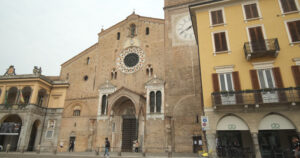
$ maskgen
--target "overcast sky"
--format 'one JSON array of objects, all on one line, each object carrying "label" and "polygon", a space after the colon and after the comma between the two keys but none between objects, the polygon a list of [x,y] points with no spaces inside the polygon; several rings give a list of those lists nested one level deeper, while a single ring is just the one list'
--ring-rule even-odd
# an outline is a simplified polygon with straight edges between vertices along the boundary
[{"label": "overcast sky", "polygon": [[47,75],[59,75],[60,71],[60,65],[71,58],[92,45],[97,42],[97,35],[101,30],[102,26],[106,29],[124,19],[132,13],[135,8],[136,13],[142,16],[146,16],[158,18],[164,18],[163,7],[164,0],[0,0],[0,75],[4,74],[10,65],[14,65],[16,69],[16,74],[27,74],[31,73],[34,66],[42,66],[42,74]]}]

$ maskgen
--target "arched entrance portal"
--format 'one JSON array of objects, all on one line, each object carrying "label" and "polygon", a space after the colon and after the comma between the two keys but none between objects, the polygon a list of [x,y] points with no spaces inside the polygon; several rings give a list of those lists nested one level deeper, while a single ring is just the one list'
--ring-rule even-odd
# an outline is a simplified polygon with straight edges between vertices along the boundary
[{"label": "arched entrance portal", "polygon": [[112,115],[112,142],[114,147],[120,147],[122,152],[132,152],[133,146],[133,142],[138,139],[138,120],[136,117],[136,112],[134,104],[129,98],[125,97],[121,97],[121,98],[117,100],[113,107],[111,117]]},{"label": "arched entrance portal", "polygon": [[293,136],[297,136],[297,132],[295,126],[286,118],[280,115],[276,114],[272,114],[268,115],[262,119],[259,125],[259,134],[258,136],[260,149],[262,157],[263,158],[271,158],[276,157],[281,158],[288,157],[292,157],[291,152],[292,154],[291,147],[292,147],[291,140]]},{"label": "arched entrance portal", "polygon": [[219,157],[236,157],[251,158],[254,156],[253,149],[253,144],[249,128],[245,122],[239,118],[235,116],[230,115],[224,117],[218,122],[217,129],[217,153]]},{"label": "arched entrance portal", "polygon": [[10,115],[6,117],[5,117],[2,122],[1,124],[0,131],[0,146],[1,144],[4,148],[5,151],[7,146],[9,143],[10,145],[10,150],[12,151],[16,151],[18,147],[18,142],[20,134],[22,123],[22,122],[21,118],[17,115]]},{"label": "arched entrance portal", "polygon": [[31,132],[28,146],[28,151],[34,151],[35,144],[37,135],[38,128],[40,124],[40,122],[41,121],[37,120],[33,123]]}]

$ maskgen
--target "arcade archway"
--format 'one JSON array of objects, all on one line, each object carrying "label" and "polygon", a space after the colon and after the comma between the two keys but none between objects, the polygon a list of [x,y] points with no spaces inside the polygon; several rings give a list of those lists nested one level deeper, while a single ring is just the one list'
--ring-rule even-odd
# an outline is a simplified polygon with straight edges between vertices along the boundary
[{"label": "arcade archway", "polygon": [[17,115],[9,115],[5,117],[1,123],[0,132],[0,145],[2,145],[5,151],[7,147],[9,144],[10,146],[10,150],[12,151],[16,151],[18,148],[18,143],[21,129],[22,125],[22,119]]},{"label": "arcade archway", "polygon": [[232,115],[229,115],[224,117],[218,122],[217,127],[217,153],[219,157],[236,157],[251,158],[254,156],[253,149],[253,144],[249,128],[247,124],[241,119],[236,116]]},{"label": "arcade archway", "polygon": [[40,125],[40,121],[38,120],[37,120],[33,123],[32,127],[29,141],[28,145],[28,149],[26,150],[30,151],[34,151],[36,143],[36,139],[38,131],[39,125]]},{"label": "arcade archway", "polygon": [[262,119],[259,125],[259,132],[258,137],[260,149],[261,154],[262,158],[271,158],[276,157],[281,158],[288,157],[292,157],[291,153],[292,153],[291,149],[292,147],[291,140],[293,136],[297,136],[297,132],[295,127],[290,120],[278,114],[270,114],[268,115]]}]

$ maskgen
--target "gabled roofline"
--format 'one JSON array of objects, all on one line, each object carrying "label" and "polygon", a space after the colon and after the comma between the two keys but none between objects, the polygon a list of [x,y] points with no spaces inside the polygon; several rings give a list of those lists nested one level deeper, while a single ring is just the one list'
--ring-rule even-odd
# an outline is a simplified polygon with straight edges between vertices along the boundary
[{"label": "gabled roofline", "polygon": [[107,33],[116,28],[123,23],[124,23],[132,16],[136,16],[139,18],[137,19],[144,20],[150,20],[158,22],[156,23],[164,24],[164,19],[150,17],[142,16],[141,16],[137,14],[133,13],[130,15],[125,19],[117,23],[106,29],[101,31],[101,32],[98,33],[98,36],[103,35]]},{"label": "gabled roofline", "polygon": [[67,66],[69,64],[76,60],[80,57],[88,53],[96,48],[97,48],[98,42],[96,43],[83,51],[75,56],[68,60],[62,64],[61,63],[61,67]]}]

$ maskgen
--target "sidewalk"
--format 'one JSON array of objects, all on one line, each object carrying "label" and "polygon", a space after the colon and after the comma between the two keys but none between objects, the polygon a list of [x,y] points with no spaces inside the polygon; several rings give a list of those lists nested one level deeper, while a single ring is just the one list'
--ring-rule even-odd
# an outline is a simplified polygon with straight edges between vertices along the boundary
[{"label": "sidewalk", "polygon": [[[96,157],[100,157],[104,158],[103,154],[105,153],[101,152],[99,154],[97,156],[95,152],[59,152],[55,154],[46,152],[48,153],[40,152],[42,153],[38,154],[35,152],[26,152],[22,153],[18,152],[11,152],[7,153],[3,152],[0,152],[0,157],[3,158],[55,158],[69,158],[67,157],[73,158],[77,158]],[[121,153],[121,156],[119,156],[119,153],[115,152],[111,152],[110,154],[110,158],[168,158],[168,154],[166,153],[147,153],[144,157],[142,153]],[[172,157],[185,158],[194,158],[198,157],[197,154],[191,153],[174,153],[173,152]]]}]

